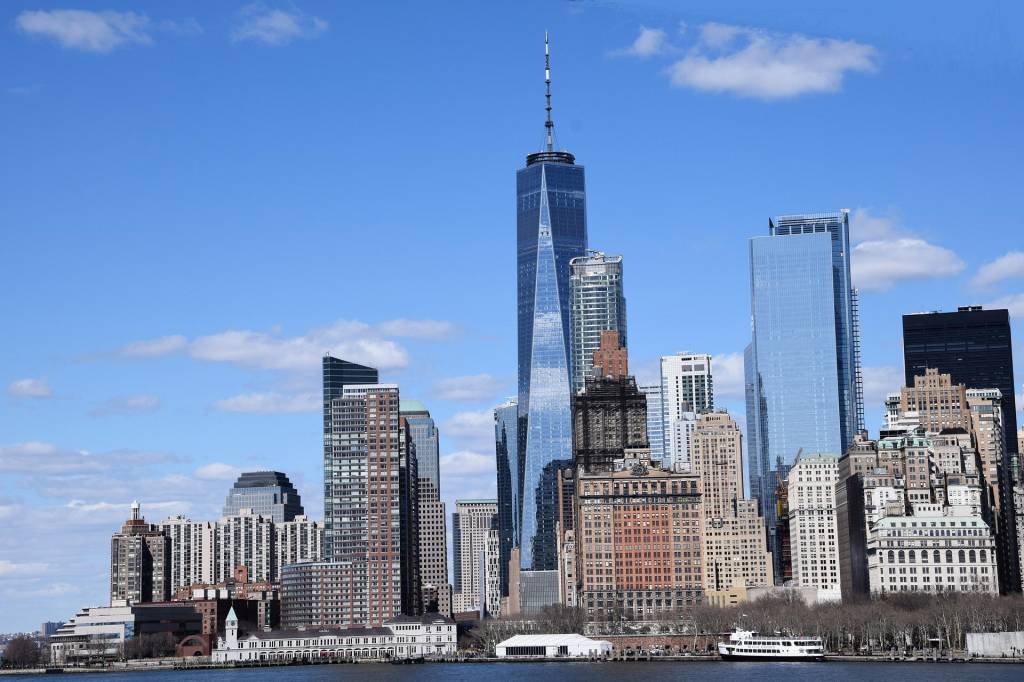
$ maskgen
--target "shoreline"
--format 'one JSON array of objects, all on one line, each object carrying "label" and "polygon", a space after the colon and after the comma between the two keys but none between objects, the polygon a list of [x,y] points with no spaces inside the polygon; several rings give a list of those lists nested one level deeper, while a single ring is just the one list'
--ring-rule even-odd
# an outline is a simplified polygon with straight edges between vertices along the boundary
[{"label": "shoreline", "polygon": [[[139,673],[150,672],[185,672],[194,671],[317,666],[455,664],[505,663],[514,664],[562,663],[569,664],[602,663],[704,663],[709,662],[730,663],[715,656],[653,656],[604,659],[564,658],[543,659],[482,657],[459,659],[428,659],[397,662],[370,659],[358,661],[336,662],[306,661],[294,662],[210,663],[192,665],[184,664],[180,660],[146,664],[141,661],[107,667],[38,668],[19,670],[0,670],[0,676],[32,676],[54,674]],[[1024,657],[1013,658],[949,657],[944,658],[924,657],[895,657],[884,655],[850,655],[832,654],[815,663],[892,663],[993,664],[1024,664]]]}]

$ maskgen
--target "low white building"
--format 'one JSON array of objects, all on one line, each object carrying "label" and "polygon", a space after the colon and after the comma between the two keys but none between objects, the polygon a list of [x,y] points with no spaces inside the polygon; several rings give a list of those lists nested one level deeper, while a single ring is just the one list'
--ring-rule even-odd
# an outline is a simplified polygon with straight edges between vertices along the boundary
[{"label": "low white building", "polygon": [[123,643],[134,636],[135,616],[132,607],[123,601],[109,607],[90,607],[82,609],[71,620],[60,627],[55,634],[50,637],[51,660],[54,665],[62,665],[77,662],[114,658],[119,657]]},{"label": "low white building", "polygon": [[598,658],[610,656],[613,646],[609,641],[591,639],[578,634],[563,634],[516,635],[496,645],[495,653],[498,658],[555,658],[559,657],[584,658]]},{"label": "low white building", "polygon": [[213,662],[281,661],[294,660],[315,661],[417,658],[453,654],[456,650],[456,626],[453,620],[437,614],[428,614],[421,617],[402,616],[386,621],[383,627],[361,628],[261,631],[250,633],[239,633],[237,618],[232,608],[225,621],[225,636],[219,638],[213,654]]}]

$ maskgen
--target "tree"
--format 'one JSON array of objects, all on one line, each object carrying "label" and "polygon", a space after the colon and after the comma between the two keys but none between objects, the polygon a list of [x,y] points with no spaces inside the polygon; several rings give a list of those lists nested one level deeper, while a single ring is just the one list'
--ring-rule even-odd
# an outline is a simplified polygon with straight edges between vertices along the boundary
[{"label": "tree", "polygon": [[38,664],[41,658],[39,647],[34,639],[27,635],[19,635],[10,640],[3,654],[4,664],[11,667],[22,668],[34,667]]}]

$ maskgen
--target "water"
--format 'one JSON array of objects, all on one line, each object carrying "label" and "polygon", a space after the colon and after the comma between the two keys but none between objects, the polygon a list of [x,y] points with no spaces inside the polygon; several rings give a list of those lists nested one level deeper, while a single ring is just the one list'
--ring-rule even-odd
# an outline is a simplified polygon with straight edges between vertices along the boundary
[{"label": "water", "polygon": [[933,682],[1015,682],[1024,678],[1024,669],[1018,664],[884,663],[833,663],[659,662],[655,663],[502,663],[406,665],[370,664],[285,667],[247,669],[149,672],[126,677],[123,673],[108,673],[53,675],[30,678],[42,682],[181,682],[373,682],[496,682],[500,680],[539,682],[677,682],[684,679],[699,682],[754,682],[784,679],[788,682],[857,681],[868,679]]}]

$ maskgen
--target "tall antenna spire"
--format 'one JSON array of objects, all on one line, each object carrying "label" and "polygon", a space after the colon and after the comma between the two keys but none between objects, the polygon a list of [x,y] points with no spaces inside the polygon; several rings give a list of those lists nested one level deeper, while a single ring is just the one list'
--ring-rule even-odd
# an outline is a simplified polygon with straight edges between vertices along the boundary
[{"label": "tall antenna spire", "polygon": [[551,113],[552,109],[551,104],[551,92],[550,87],[551,83],[550,70],[550,62],[549,41],[548,32],[545,30],[545,73],[546,95],[546,120],[545,124],[546,132],[546,151],[553,151],[553,122]]}]

